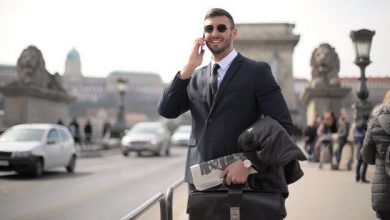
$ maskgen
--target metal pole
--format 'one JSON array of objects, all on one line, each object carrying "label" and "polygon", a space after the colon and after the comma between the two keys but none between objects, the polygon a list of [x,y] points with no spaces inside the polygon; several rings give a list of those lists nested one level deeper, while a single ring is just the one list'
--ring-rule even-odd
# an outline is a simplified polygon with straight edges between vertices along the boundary
[{"label": "metal pole", "polygon": [[369,62],[357,62],[359,63],[355,63],[359,66],[360,70],[360,76],[358,85],[357,90],[357,95],[361,102],[363,102],[368,98],[369,94],[369,92],[366,83],[367,79],[365,75],[365,69]]},{"label": "metal pole", "polygon": [[370,112],[372,108],[372,104],[366,99],[369,97],[369,91],[366,83],[367,79],[365,75],[365,69],[370,63],[371,62],[367,59],[362,59],[364,60],[358,60],[354,63],[359,66],[360,70],[360,76],[359,81],[357,85],[356,92],[356,94],[359,100],[355,104],[353,107],[355,110],[355,124],[364,121],[363,116],[364,115],[369,115]]},{"label": "metal pole", "polygon": [[172,211],[173,213],[173,194],[174,190],[184,182],[184,179],[182,178],[175,183],[171,185],[168,189],[166,195],[167,193],[167,220],[172,220],[173,218]]}]

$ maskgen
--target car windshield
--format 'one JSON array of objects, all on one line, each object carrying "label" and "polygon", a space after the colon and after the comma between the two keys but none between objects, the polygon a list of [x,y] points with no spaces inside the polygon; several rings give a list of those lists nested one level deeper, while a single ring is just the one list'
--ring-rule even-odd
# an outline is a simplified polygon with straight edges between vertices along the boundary
[{"label": "car windshield", "polygon": [[130,131],[130,133],[134,133],[132,134],[139,133],[155,133],[162,129],[158,124],[138,124],[140,125],[135,125]]},{"label": "car windshield", "polygon": [[11,129],[3,133],[0,137],[0,141],[4,142],[15,141],[40,141],[45,131],[44,129],[21,128],[13,128],[15,129]]}]

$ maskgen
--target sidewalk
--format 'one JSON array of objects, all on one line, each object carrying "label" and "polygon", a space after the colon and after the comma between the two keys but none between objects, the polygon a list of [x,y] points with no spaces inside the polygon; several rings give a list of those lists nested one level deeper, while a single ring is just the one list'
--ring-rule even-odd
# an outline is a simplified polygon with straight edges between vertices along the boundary
[{"label": "sidewalk", "polygon": [[[338,170],[340,171],[332,171],[329,166],[325,166],[322,170],[318,170],[318,163],[303,162],[301,164],[305,174],[303,178],[294,184],[289,185],[290,195],[286,201],[287,216],[285,220],[375,220],[375,214],[371,207],[371,197],[370,190],[371,184],[356,183],[354,179],[354,171]],[[187,185],[183,184],[174,192],[173,203],[173,220],[189,220],[185,211],[187,203]],[[157,205],[142,216],[139,220],[151,220],[160,219],[159,206]],[[372,174],[368,173],[368,179],[372,178]]]},{"label": "sidewalk", "polygon": [[[334,220],[338,219],[349,220],[375,220],[375,214],[371,207],[371,184],[359,183],[355,182],[355,176],[354,171],[341,170],[337,171],[330,170],[330,166],[326,166],[320,171],[318,167],[318,163],[303,162],[301,164],[305,174],[301,180],[289,186],[290,193],[290,197],[286,200],[286,204],[288,215],[286,219],[291,220],[299,220],[303,219],[318,220]],[[367,172],[368,180],[372,179],[372,172]]]},{"label": "sidewalk", "polygon": [[[349,153],[346,149],[339,171],[330,170],[330,164],[325,164],[321,171],[318,167],[319,164],[306,161],[301,163],[302,168],[305,174],[299,181],[293,184],[289,185],[290,194],[286,201],[287,216],[286,220],[337,220],[341,219],[346,220],[375,220],[375,213],[371,207],[371,184],[359,183],[355,182],[355,164],[351,171],[346,170],[346,163]],[[173,220],[186,220],[189,218],[185,212],[187,201],[187,184],[183,183],[174,193],[173,202]],[[139,219],[144,220],[160,219],[159,206],[157,205],[144,215]],[[368,180],[372,180],[374,166],[369,166],[367,173]]]}]

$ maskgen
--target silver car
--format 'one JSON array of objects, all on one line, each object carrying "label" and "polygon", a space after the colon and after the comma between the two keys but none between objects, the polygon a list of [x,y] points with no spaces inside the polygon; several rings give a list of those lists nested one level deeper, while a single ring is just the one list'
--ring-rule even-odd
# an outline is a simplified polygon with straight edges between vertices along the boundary
[{"label": "silver car", "polygon": [[36,177],[42,176],[44,171],[56,167],[65,167],[68,172],[74,172],[76,161],[76,151],[73,139],[67,128],[61,125],[51,124],[21,124],[8,128],[0,137],[0,171],[15,171],[19,174],[31,174]]},{"label": "silver car", "polygon": [[122,152],[124,156],[128,156],[129,152],[136,152],[140,156],[142,152],[150,152],[154,155],[158,155],[165,154],[167,157],[170,153],[170,134],[168,130],[163,123],[159,122],[141,122],[136,124],[122,137],[121,142],[121,146]]},{"label": "silver car", "polygon": [[171,137],[171,142],[172,146],[188,146],[189,138],[190,140],[191,129],[191,125],[180,125],[175,131]]}]

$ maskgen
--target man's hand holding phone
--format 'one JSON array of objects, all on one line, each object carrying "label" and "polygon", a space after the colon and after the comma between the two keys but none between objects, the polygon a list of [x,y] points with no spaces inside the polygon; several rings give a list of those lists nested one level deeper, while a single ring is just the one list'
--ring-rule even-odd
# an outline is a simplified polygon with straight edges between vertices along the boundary
[{"label": "man's hand holding phone", "polygon": [[192,51],[188,60],[188,62],[180,72],[180,79],[189,79],[194,71],[195,69],[201,65],[203,61],[203,57],[204,53],[205,52],[203,48],[205,44],[205,41],[204,34],[202,38],[197,38],[194,43],[194,45],[192,49]]}]

